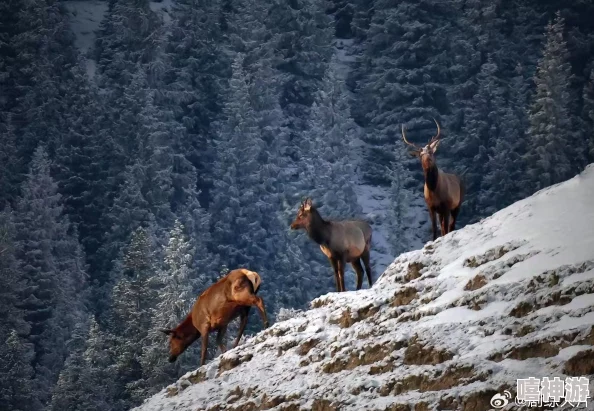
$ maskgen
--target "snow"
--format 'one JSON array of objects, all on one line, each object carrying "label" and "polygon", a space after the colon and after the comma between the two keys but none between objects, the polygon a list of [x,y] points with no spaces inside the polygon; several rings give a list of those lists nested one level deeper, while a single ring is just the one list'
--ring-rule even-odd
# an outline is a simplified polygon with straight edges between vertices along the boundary
[{"label": "snow", "polygon": [[[447,397],[460,405],[487,390],[499,390],[503,385],[515,396],[516,378],[565,377],[563,364],[577,354],[590,349],[594,336],[594,231],[587,222],[594,221],[594,165],[590,165],[583,173],[564,183],[550,187],[483,220],[428,243],[420,249],[402,254],[391,263],[371,288],[352,292],[326,294],[312,301],[312,308],[255,335],[236,348],[209,361],[205,366],[184,376],[138,407],[137,411],[231,409],[281,409],[280,403],[291,404],[300,409],[310,409],[322,399],[342,410],[380,410],[400,403],[413,408],[422,401],[431,410]],[[485,278],[481,287],[466,286],[478,276]],[[538,351],[543,344],[556,346],[559,352]],[[398,301],[397,297],[410,294],[411,287],[417,293],[412,299]],[[557,293],[567,298],[561,302],[550,298]],[[524,312],[517,310],[523,304],[531,307]]]},{"label": "snow", "polygon": [[89,57],[89,53],[94,43],[96,36],[95,32],[98,28],[108,9],[108,5],[107,1],[91,0],[71,0],[62,2],[70,13],[69,21],[72,30],[75,35],[75,45],[85,59],[86,70],[89,78],[94,78],[96,70],[96,62]]},{"label": "snow", "polygon": [[148,4],[151,10],[159,14],[162,18],[165,25],[169,25],[172,20],[171,15],[173,4],[173,0],[163,0],[159,2],[152,1]]}]

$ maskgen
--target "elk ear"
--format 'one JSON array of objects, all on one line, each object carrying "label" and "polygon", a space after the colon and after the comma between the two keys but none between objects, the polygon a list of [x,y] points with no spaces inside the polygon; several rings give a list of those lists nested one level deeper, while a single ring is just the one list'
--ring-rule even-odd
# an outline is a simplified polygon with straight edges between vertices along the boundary
[{"label": "elk ear", "polygon": [[161,330],[158,330],[166,335],[172,334],[173,332],[173,330],[169,329],[160,329]]},{"label": "elk ear", "polygon": [[312,200],[309,198],[307,198],[304,203],[303,206],[304,211],[309,211],[311,209],[312,205]]},{"label": "elk ear", "polygon": [[420,156],[420,152],[415,150],[416,151],[409,151],[410,156],[413,157],[418,157]]}]

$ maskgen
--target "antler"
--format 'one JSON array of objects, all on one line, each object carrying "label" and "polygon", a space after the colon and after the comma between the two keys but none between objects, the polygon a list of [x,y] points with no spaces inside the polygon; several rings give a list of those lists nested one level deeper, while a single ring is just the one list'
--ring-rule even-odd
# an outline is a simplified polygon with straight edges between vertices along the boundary
[{"label": "antler", "polygon": [[409,142],[406,138],[404,129],[404,125],[402,125],[402,135],[405,142],[407,144],[415,148],[416,150],[421,151],[421,148],[420,148],[414,144]]},{"label": "antler", "polygon": [[437,134],[433,137],[431,139],[428,144],[429,145],[438,140],[440,135],[440,127],[438,122],[433,117],[435,124],[436,122],[437,130]]}]

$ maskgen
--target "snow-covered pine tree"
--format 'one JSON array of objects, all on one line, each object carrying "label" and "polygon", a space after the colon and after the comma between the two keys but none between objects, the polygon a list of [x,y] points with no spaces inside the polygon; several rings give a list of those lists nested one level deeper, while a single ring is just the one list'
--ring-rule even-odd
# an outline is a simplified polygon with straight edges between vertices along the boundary
[{"label": "snow-covered pine tree", "polygon": [[95,44],[95,59],[98,63],[98,68],[101,74],[99,83],[103,87],[109,86],[112,91],[125,92],[125,87],[130,84],[137,71],[138,65],[148,63],[155,57],[161,26],[159,19],[150,7],[149,0],[119,0],[109,2],[109,9],[99,28]]},{"label": "snow-covered pine tree", "polygon": [[119,280],[113,289],[112,302],[112,318],[110,325],[116,338],[117,345],[114,349],[115,353],[119,387],[121,391],[121,397],[127,407],[139,403],[145,396],[146,383],[142,370],[142,362],[143,349],[146,339],[152,327],[152,308],[157,305],[156,274],[158,267],[154,254],[155,241],[150,229],[139,227],[133,232],[129,243],[123,250],[121,261],[115,266],[119,268]]},{"label": "snow-covered pine tree", "polygon": [[31,326],[23,318],[23,312],[19,306],[19,297],[25,289],[24,279],[20,274],[15,255],[15,247],[14,243],[15,229],[13,222],[12,210],[8,207],[0,213],[0,337],[9,339],[0,343],[0,409],[5,410],[38,410],[41,406],[34,391],[33,380],[33,369],[31,365],[34,355],[33,346],[25,341],[20,336],[28,334]]},{"label": "snow-covered pine tree", "polygon": [[522,182],[525,169],[524,155],[526,151],[526,132],[528,125],[526,113],[527,103],[527,82],[522,69],[518,64],[516,74],[506,88],[506,102],[499,109],[500,115],[497,137],[494,144],[491,148],[488,161],[485,167],[487,171],[483,178],[482,186],[482,195],[485,207],[491,207],[495,212],[531,194],[530,188],[524,186]]},{"label": "snow-covered pine tree", "polygon": [[258,158],[263,145],[259,130],[256,114],[252,108],[246,76],[242,66],[244,57],[239,53],[233,64],[233,75],[230,81],[228,98],[223,111],[226,120],[221,126],[216,142],[217,156],[213,174],[215,178],[212,193],[212,205],[213,215],[211,232],[215,253],[226,256],[226,264],[231,267],[243,266],[256,263],[265,256],[264,250],[257,250],[257,239],[253,238],[255,228],[263,219],[257,207],[258,199],[257,187],[259,182],[259,169]]},{"label": "snow-covered pine tree", "polygon": [[67,344],[68,354],[56,385],[53,390],[51,402],[49,408],[52,411],[61,411],[65,410],[74,411],[81,411],[86,408],[79,407],[84,400],[84,396],[85,385],[89,383],[84,377],[87,367],[83,355],[86,347],[88,334],[88,322],[86,319],[78,322]]},{"label": "snow-covered pine tree", "polygon": [[221,15],[221,2],[208,0],[181,0],[174,3],[173,21],[171,25],[171,33],[168,39],[166,50],[168,62],[171,68],[165,77],[165,97],[174,109],[174,117],[186,130],[184,141],[186,156],[197,170],[198,184],[201,204],[210,202],[209,193],[212,186],[211,169],[213,165],[214,148],[212,142],[215,133],[211,125],[221,114],[227,82],[231,75],[231,60],[223,45],[223,37],[219,23]]},{"label": "snow-covered pine tree", "polygon": [[411,179],[410,172],[403,167],[404,162],[403,159],[406,152],[402,148],[399,144],[396,144],[394,159],[391,169],[391,177],[392,181],[390,189],[390,208],[387,214],[389,231],[389,235],[388,239],[391,247],[392,255],[398,255],[408,250],[409,241],[406,235],[408,226],[407,221],[411,194],[409,191],[407,182]]},{"label": "snow-covered pine tree", "polygon": [[[270,0],[266,22],[266,27],[269,34],[267,38],[267,48],[273,50],[273,66],[278,69],[278,75],[281,80],[280,104],[289,122],[290,130],[297,132],[306,128],[305,122],[314,99],[314,93],[319,88],[331,55],[331,43],[332,37],[331,18],[325,12],[329,5],[326,1],[308,0],[297,0],[289,2],[280,0]],[[299,145],[298,139],[293,143]]]},{"label": "snow-covered pine tree", "polygon": [[96,285],[101,286],[117,280],[112,271],[121,250],[129,241],[134,230],[138,227],[147,227],[155,222],[155,218],[150,209],[150,205],[144,197],[143,191],[146,183],[145,172],[146,166],[138,160],[134,164],[127,167],[123,177],[124,182],[110,210],[105,216],[105,225],[109,230],[107,234],[105,243],[99,251],[101,256],[104,281]]},{"label": "snow-covered pine tree", "polygon": [[585,164],[583,142],[579,142],[578,133],[573,128],[572,116],[576,115],[569,110],[575,104],[573,94],[570,86],[571,70],[566,42],[564,38],[564,20],[558,11],[554,20],[547,25],[546,32],[546,44],[534,79],[536,90],[529,113],[530,127],[528,131],[529,141],[527,157],[530,179],[536,190],[565,180],[576,174]]},{"label": "snow-covered pine tree", "polygon": [[86,382],[82,386],[83,391],[79,405],[81,410],[90,411],[100,411],[108,409],[116,411],[123,411],[129,409],[121,398],[117,396],[120,389],[118,385],[116,359],[117,341],[115,337],[102,329],[92,316],[90,323],[86,346],[83,356],[86,368],[81,378]]},{"label": "snow-covered pine tree", "polygon": [[476,77],[478,85],[477,90],[470,101],[460,135],[453,140],[449,148],[452,153],[451,157],[456,159],[456,164],[463,164],[464,167],[458,166],[457,172],[463,172],[467,187],[464,203],[465,215],[471,217],[469,222],[475,222],[485,215],[490,215],[495,211],[488,196],[484,196],[485,187],[482,179],[488,174],[487,165],[488,160],[496,141],[501,137],[500,130],[503,124],[502,113],[505,106],[505,97],[506,89],[499,79],[498,67],[493,58],[489,58],[481,67],[480,71]]},{"label": "snow-covered pine tree", "polygon": [[42,404],[39,399],[34,378],[34,370],[31,364],[35,355],[32,345],[18,335],[15,330],[11,330],[8,334],[2,334],[5,339],[0,346],[0,380],[2,384],[0,386],[0,408],[4,410],[25,411],[39,411],[44,409]]},{"label": "snow-covered pine tree", "polygon": [[18,189],[20,178],[19,171],[20,161],[17,155],[17,145],[15,132],[11,117],[5,113],[0,113],[0,162],[3,166],[0,170],[0,210],[6,203],[10,204],[14,201],[18,194]]},{"label": "snow-covered pine tree", "polygon": [[15,248],[23,281],[31,285],[24,290],[19,305],[25,312],[25,319],[31,324],[31,330],[27,338],[35,347],[34,367],[36,388],[40,399],[44,402],[48,400],[49,391],[57,378],[66,354],[64,344],[82,310],[83,297],[80,293],[84,284],[85,277],[82,253],[75,234],[71,231],[68,219],[62,212],[61,196],[57,192],[58,188],[50,174],[50,161],[43,147],[39,146],[35,151],[27,178],[22,188],[22,195],[16,204],[15,223],[16,234]]},{"label": "snow-covered pine tree", "polygon": [[587,141],[588,157],[588,162],[594,161],[594,67],[590,72],[589,78],[584,87],[583,95],[584,107],[584,114],[583,116],[586,124],[585,137]]},{"label": "snow-covered pine tree", "polygon": [[198,344],[190,348],[173,364],[168,363],[168,347],[167,340],[159,330],[163,328],[172,328],[178,325],[189,313],[192,306],[196,299],[196,283],[202,284],[207,283],[203,274],[197,278],[191,269],[194,251],[185,233],[185,227],[176,219],[173,229],[169,232],[169,241],[165,248],[165,258],[163,268],[157,273],[158,293],[156,306],[151,308],[152,312],[152,326],[145,341],[145,346],[141,362],[147,386],[146,395],[152,395],[168,382],[195,368],[200,361],[196,351]]}]

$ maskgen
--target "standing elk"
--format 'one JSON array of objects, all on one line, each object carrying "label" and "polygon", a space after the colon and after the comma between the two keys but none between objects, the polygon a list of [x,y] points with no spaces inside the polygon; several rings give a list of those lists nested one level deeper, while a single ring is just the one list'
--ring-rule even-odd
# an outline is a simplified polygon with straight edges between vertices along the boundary
[{"label": "standing elk", "polygon": [[295,220],[290,225],[291,230],[305,229],[311,239],[320,245],[320,249],[329,259],[333,268],[338,292],[345,291],[344,279],[345,263],[351,263],[357,276],[357,290],[361,289],[363,278],[363,268],[361,262],[363,262],[370,288],[372,284],[372,276],[370,264],[370,252],[372,229],[367,222],[359,220],[333,221],[325,221],[314,206],[311,199],[307,198],[300,206]]},{"label": "standing elk", "polygon": [[[437,239],[437,229],[435,213],[439,215],[442,236],[454,230],[457,217],[464,198],[465,189],[465,185],[461,178],[454,174],[446,173],[438,169],[435,159],[435,153],[440,140],[440,127],[437,121],[434,119],[437,126],[437,133],[429,142],[425,147],[421,148],[410,142],[406,139],[404,125],[402,125],[402,135],[405,143],[413,147],[412,155],[420,158],[422,167],[424,172],[424,196],[426,204],[428,208],[431,220],[433,233],[433,240]],[[450,213],[452,218],[450,223]]]},{"label": "standing elk", "polygon": [[223,341],[229,322],[240,316],[240,327],[233,348],[237,346],[245,328],[251,306],[257,306],[266,329],[269,325],[262,297],[255,296],[261,284],[261,279],[258,273],[243,268],[239,268],[232,271],[205,290],[197,299],[187,317],[176,327],[172,329],[165,329],[159,330],[169,336],[170,362],[174,362],[195,340],[202,336],[201,359],[200,366],[204,365],[207,351],[209,333],[218,329],[217,342],[222,354],[227,350]]}]

